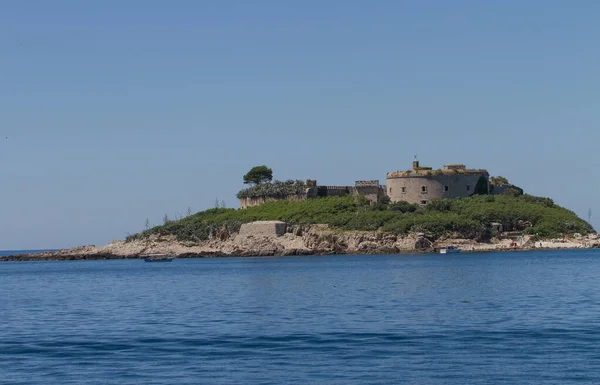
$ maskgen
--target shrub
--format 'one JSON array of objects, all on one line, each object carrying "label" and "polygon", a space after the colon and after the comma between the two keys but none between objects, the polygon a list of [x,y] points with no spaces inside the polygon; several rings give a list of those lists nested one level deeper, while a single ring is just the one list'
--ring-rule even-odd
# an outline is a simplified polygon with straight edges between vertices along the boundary
[{"label": "shrub", "polygon": [[588,223],[578,217],[571,211],[556,205],[551,199],[526,195],[520,197],[475,195],[470,198],[433,200],[424,208],[407,202],[397,202],[386,205],[370,205],[366,199],[356,199],[352,196],[336,197],[322,197],[300,201],[289,201],[285,200],[268,202],[262,205],[241,210],[222,208],[214,208],[194,214],[177,221],[173,221],[145,230],[140,233],[127,236],[126,241],[142,239],[152,235],[174,235],[180,240],[199,242],[223,232],[233,233],[238,231],[241,224],[259,220],[282,220],[292,225],[328,224],[332,227],[347,230],[379,230],[396,234],[406,234],[410,232],[422,232],[433,238],[437,238],[448,235],[457,235],[467,238],[480,238],[489,236],[491,222],[498,222],[512,226],[519,226],[525,223],[532,225],[524,230],[528,233],[546,237],[577,233],[586,234],[595,231]]},{"label": "shrub", "polygon": [[292,195],[299,195],[305,193],[307,186],[302,180],[289,180],[284,182],[279,181],[275,181],[272,183],[266,183],[258,184],[242,190],[238,192],[237,197],[238,199],[249,198],[259,198],[263,197],[282,198]]},{"label": "shrub", "polygon": [[412,204],[405,201],[400,201],[392,203],[388,206],[389,210],[395,211],[399,211],[403,213],[410,212],[414,212],[420,209],[420,206],[416,204]]}]

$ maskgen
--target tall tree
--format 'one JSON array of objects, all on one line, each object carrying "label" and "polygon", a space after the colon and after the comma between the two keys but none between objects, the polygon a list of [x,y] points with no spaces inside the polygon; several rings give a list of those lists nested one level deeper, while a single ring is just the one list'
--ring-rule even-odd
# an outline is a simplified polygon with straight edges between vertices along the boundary
[{"label": "tall tree", "polygon": [[244,183],[247,184],[251,183],[256,185],[259,184],[269,182],[273,179],[273,173],[272,169],[264,165],[260,166],[256,166],[251,169],[247,174],[243,176]]}]

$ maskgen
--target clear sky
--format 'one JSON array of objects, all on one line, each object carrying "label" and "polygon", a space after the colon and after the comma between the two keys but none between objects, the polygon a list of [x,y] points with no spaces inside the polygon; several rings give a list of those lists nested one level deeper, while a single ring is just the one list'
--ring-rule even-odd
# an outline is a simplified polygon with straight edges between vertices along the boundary
[{"label": "clear sky", "polygon": [[600,109],[600,2],[591,0],[419,1],[314,0],[290,1],[102,0],[4,0],[0,6],[0,140],[0,249],[60,248],[84,244],[103,244],[143,229],[146,218],[159,225],[165,213],[171,216],[213,207],[216,197],[237,208],[236,192],[243,187],[242,175],[255,165],[270,165],[277,179],[317,179],[320,184],[344,185],[368,178],[385,183],[385,172],[409,168],[415,153],[422,164],[437,168],[446,163],[461,163],[501,175],[535,195],[548,196],[586,219],[591,207],[593,224],[600,229],[599,133]]}]

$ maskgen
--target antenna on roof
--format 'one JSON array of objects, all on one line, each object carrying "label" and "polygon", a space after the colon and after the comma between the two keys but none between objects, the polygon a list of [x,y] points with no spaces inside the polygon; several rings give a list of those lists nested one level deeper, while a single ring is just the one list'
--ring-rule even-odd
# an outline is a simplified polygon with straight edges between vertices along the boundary
[{"label": "antenna on roof", "polygon": [[414,161],[417,161],[417,154],[415,154],[414,157]]}]

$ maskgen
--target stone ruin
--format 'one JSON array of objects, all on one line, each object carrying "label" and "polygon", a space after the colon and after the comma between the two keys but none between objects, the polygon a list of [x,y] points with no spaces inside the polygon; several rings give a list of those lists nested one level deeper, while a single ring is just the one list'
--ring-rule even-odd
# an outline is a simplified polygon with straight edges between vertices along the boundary
[{"label": "stone ruin", "polygon": [[256,221],[254,222],[242,224],[239,232],[238,236],[243,238],[244,237],[277,237],[281,236],[285,234],[287,229],[285,222],[279,221]]}]

